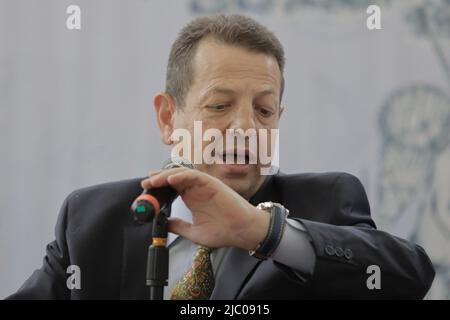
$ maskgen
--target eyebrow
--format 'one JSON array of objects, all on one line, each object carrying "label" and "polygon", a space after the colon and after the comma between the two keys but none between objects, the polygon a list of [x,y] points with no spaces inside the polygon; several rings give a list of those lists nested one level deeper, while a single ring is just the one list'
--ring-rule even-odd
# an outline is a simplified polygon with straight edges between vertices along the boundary
[{"label": "eyebrow", "polygon": [[273,89],[268,89],[264,90],[258,93],[256,97],[258,98],[262,96],[269,95],[274,95],[276,98],[277,94],[276,91]]},{"label": "eyebrow", "polygon": [[235,90],[224,88],[217,87],[207,91],[200,100],[200,104],[203,104],[205,100],[206,100],[213,94],[222,94],[233,95],[237,92],[233,91]]},{"label": "eyebrow", "polygon": [[[203,104],[205,100],[211,96],[213,94],[220,94],[235,95],[236,93],[237,92],[231,89],[217,87],[210,90],[206,93],[204,95],[200,100],[200,104]],[[256,98],[260,98],[260,97],[268,95],[272,95],[276,96],[277,94],[275,90],[271,88],[262,91],[257,94]]]}]

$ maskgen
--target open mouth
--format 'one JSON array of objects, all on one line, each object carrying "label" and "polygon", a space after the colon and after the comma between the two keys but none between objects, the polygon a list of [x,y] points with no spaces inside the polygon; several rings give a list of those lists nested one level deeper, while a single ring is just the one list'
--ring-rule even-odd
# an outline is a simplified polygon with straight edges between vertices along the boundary
[{"label": "open mouth", "polygon": [[226,164],[236,164],[241,165],[250,164],[250,156],[248,151],[246,150],[240,150],[238,151],[230,151],[223,154],[223,163]]}]

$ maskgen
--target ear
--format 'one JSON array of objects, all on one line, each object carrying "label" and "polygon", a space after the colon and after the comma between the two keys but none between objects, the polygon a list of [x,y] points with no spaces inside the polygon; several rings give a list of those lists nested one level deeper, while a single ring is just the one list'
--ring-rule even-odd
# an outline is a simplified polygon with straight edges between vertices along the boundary
[{"label": "ear", "polygon": [[176,108],[175,102],[172,97],[168,94],[163,92],[158,92],[154,97],[154,105],[156,116],[160,130],[160,135],[163,143],[169,145],[173,143],[170,137],[173,131],[173,122],[175,114]]}]

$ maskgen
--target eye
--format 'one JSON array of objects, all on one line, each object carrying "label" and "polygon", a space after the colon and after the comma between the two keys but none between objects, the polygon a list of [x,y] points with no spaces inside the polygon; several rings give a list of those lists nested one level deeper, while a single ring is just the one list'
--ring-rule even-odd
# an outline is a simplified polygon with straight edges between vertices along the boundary
[{"label": "eye", "polygon": [[214,111],[221,112],[225,110],[226,108],[230,106],[231,105],[222,104],[218,104],[220,105],[211,105],[207,106],[207,108],[212,110]]},{"label": "eye", "polygon": [[268,108],[260,106],[255,107],[262,116],[267,118],[273,115],[275,113],[273,112]]}]

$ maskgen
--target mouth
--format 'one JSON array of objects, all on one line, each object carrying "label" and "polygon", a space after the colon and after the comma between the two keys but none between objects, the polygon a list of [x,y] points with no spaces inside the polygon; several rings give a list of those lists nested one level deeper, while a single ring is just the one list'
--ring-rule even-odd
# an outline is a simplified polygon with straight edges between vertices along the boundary
[{"label": "mouth", "polygon": [[249,173],[254,167],[256,163],[256,158],[251,157],[253,155],[249,150],[239,149],[241,150],[234,149],[236,150],[230,149],[232,150],[226,150],[222,155],[223,164],[220,166],[224,172],[228,174],[241,176]]},{"label": "mouth", "polygon": [[256,164],[256,158],[254,158],[252,153],[249,150],[245,149],[236,149],[234,150],[226,150],[222,155],[222,159],[224,164],[229,165],[245,165]]},{"label": "mouth", "polygon": [[224,164],[239,165],[243,165],[248,164],[250,163],[248,155],[240,155],[233,153],[228,153],[223,155],[223,162]]}]

